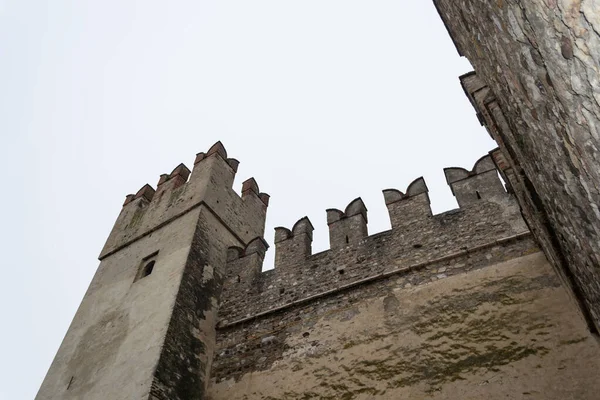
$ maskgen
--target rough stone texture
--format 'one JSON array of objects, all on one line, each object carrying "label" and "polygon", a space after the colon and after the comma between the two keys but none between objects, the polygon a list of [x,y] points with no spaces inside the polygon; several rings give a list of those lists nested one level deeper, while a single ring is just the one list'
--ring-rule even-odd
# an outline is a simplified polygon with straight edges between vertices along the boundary
[{"label": "rough stone texture", "polygon": [[152,383],[150,400],[175,400],[202,399],[207,388],[209,371],[214,352],[216,318],[223,279],[226,251],[229,246],[236,243],[232,235],[225,235],[219,220],[211,213],[202,207],[185,266],[158,364],[155,371],[155,377]]},{"label": "rough stone texture", "polygon": [[[427,262],[493,243],[497,240],[528,232],[513,198],[504,191],[496,171],[483,170],[478,174],[475,167],[472,172],[464,170],[466,175],[451,185],[460,203],[479,191],[485,198],[469,203],[467,207],[432,216],[426,191],[388,203],[394,229],[367,237],[356,243],[311,255],[312,226],[306,217],[299,220],[291,231],[285,228],[276,228],[275,244],[276,248],[275,269],[259,274],[262,259],[254,257],[232,260],[228,265],[224,296],[219,313],[222,325],[262,312],[364,279],[404,267]],[[360,213],[352,217],[342,216],[350,222],[356,221],[361,223],[343,225],[348,238],[363,234],[366,229],[362,223],[367,219]],[[330,224],[331,242],[335,244],[341,235],[332,226],[340,221]],[[255,271],[241,278],[240,271]]]},{"label": "rough stone texture", "polygon": [[[216,317],[225,268],[227,249],[233,246],[245,246],[254,236],[263,236],[267,195],[259,193],[255,181],[253,186],[256,190],[244,191],[241,198],[231,188],[238,162],[227,158],[224,148],[219,142],[206,153],[199,154],[190,181],[185,183],[190,171],[181,164],[171,174],[161,176],[156,192],[146,184],[136,195],[129,195],[101,255],[101,263],[42,385],[36,399],[78,399],[92,400],[119,399],[184,400],[205,398],[214,350]],[[149,276],[140,273],[149,259],[156,261]]]},{"label": "rough stone texture", "polygon": [[478,112],[499,144],[519,184],[512,185],[524,209],[524,214],[554,265],[570,286],[590,324],[590,329],[597,332],[600,325],[600,241],[596,240],[600,233],[600,177],[599,158],[600,116],[600,3],[596,0],[501,0],[484,2],[479,0],[433,0],[460,54],[466,56],[489,91],[487,100],[480,104]]},{"label": "rough stone texture", "polygon": [[[193,173],[180,164],[171,174],[161,176],[157,190],[146,185],[135,195],[129,195],[103,251],[98,270],[38,394],[37,399],[145,399],[152,400],[253,399],[311,399],[484,398],[593,399],[598,391],[599,349],[566,293],[549,267],[522,218],[514,196],[504,190],[493,160],[507,177],[510,171],[495,154],[482,157],[471,170],[455,167],[445,169],[446,178],[461,208],[432,216],[426,183],[419,177],[403,193],[393,188],[383,191],[393,229],[368,237],[367,209],[360,198],[353,201],[343,210],[327,210],[331,249],[317,254],[311,252],[313,225],[304,216],[291,228],[275,228],[275,270],[261,272],[267,245],[262,236],[268,199],[252,178],[243,183],[241,198],[229,189],[237,166],[218,142],[207,154],[199,153]],[[150,275],[147,263],[154,262]]]},{"label": "rough stone texture", "polygon": [[210,149],[207,154],[199,153],[188,183],[184,183],[178,173],[179,166],[168,176],[161,175],[156,193],[149,185],[145,185],[136,195],[128,195],[126,202],[100,255],[102,259],[145,235],[149,234],[192,209],[202,205],[210,209],[221,219],[223,224],[240,242],[245,244],[256,237],[263,236],[267,202],[268,195],[259,192],[255,180],[251,178],[256,190],[244,190],[241,198],[232,188],[238,162],[228,157],[220,142]]},{"label": "rough stone texture", "polygon": [[467,95],[478,113],[478,116],[492,137],[496,140],[500,147],[490,153],[494,159],[511,192],[514,193],[521,207],[521,211],[530,229],[540,244],[545,254],[555,268],[577,303],[592,332],[597,332],[593,319],[584,301],[584,295],[579,284],[575,279],[572,271],[568,266],[568,262],[562,251],[560,242],[550,222],[544,205],[540,200],[531,183],[518,162],[510,146],[506,146],[504,138],[510,130],[506,120],[499,107],[496,99],[487,85],[474,73],[470,73],[461,77],[461,83]]},{"label": "rough stone texture", "polygon": [[[488,267],[431,281],[432,275],[447,273],[448,267],[435,266],[419,274],[422,281],[414,281],[410,275],[397,276],[264,317],[241,326],[219,330],[219,353],[216,359],[210,398],[214,400],[373,399],[508,399],[596,399],[600,388],[599,349],[541,252],[500,263],[494,255]],[[518,253],[536,249],[530,240],[511,244]],[[482,251],[481,256],[488,254],[502,255],[508,253]]]},{"label": "rough stone texture", "polygon": [[[392,189],[384,191],[393,229],[366,238],[366,208],[358,198],[344,211],[328,210],[331,250],[311,255],[312,224],[304,217],[290,230],[278,227],[276,234],[277,257],[274,270],[261,273],[262,253],[238,249],[230,252],[217,328],[217,351],[212,370],[209,399],[395,399],[399,398],[478,399],[482,398],[595,399],[600,351],[580,315],[524,225],[514,198],[504,191],[491,156],[481,158],[470,171],[460,168],[446,168],[445,174],[461,208],[432,217],[426,185],[420,178],[405,193]],[[363,239],[344,245],[343,237]],[[593,388],[582,384],[591,380]]]}]

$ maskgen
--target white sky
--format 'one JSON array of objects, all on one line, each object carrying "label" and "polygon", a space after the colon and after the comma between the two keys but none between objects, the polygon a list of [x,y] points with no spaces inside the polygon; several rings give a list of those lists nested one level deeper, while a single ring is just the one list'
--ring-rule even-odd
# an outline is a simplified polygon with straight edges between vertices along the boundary
[{"label": "white sky", "polygon": [[[2,247],[0,358],[0,400],[33,399],[97,267],[97,257],[126,196],[147,182],[155,186],[160,173],[168,173],[181,161],[191,168],[196,152],[205,151],[218,139],[224,143],[230,156],[241,161],[235,190],[247,178],[254,175],[262,190],[272,195],[265,238],[272,244],[274,226],[289,226],[307,214],[315,227],[314,253],[328,248],[325,208],[342,208],[359,195],[369,208],[370,234],[390,228],[381,190],[392,187],[404,191],[411,181],[423,174],[429,186],[434,213],[457,207],[442,174],[443,166],[470,166],[495,145],[478,123],[457,78],[471,69],[467,61],[460,59],[431,1],[374,0],[132,1],[0,0],[0,125],[3,179],[1,201],[4,216],[0,231]],[[273,246],[265,267],[272,268]]]}]

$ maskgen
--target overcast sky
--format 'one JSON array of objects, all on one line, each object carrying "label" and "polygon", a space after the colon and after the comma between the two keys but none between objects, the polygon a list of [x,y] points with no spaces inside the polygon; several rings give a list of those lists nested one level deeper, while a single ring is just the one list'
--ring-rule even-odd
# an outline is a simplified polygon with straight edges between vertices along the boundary
[{"label": "overcast sky", "polygon": [[[459,57],[431,1],[363,0],[142,1],[122,0],[0,0],[0,132],[2,136],[2,252],[0,356],[0,399],[33,399],[98,265],[97,256],[121,208],[125,195],[136,191],[145,183],[156,184],[160,173],[168,173],[181,161],[192,167],[195,154],[222,140],[230,155],[241,162],[235,185],[238,192],[242,181],[254,175],[262,190],[271,195],[265,240],[272,244],[274,226],[290,226],[307,214],[315,227],[313,252],[328,249],[325,208],[342,208],[360,195],[369,209],[369,233],[390,229],[381,189],[394,188],[404,191],[412,179],[425,176],[435,213],[457,207],[441,171],[444,166],[471,167],[476,160],[495,146],[479,123],[459,84],[458,76],[472,69],[466,60]],[[264,268],[272,268],[273,246]]]}]

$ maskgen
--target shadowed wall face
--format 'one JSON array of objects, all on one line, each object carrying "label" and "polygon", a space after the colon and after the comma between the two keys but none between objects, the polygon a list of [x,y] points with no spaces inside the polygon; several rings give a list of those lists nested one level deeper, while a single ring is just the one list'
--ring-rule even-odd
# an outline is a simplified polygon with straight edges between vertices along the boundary
[{"label": "shadowed wall face", "polygon": [[[471,0],[434,0],[436,5],[460,54],[466,56],[474,67],[478,77],[491,89],[490,100],[485,103],[496,124],[505,125],[501,131],[501,138],[495,137],[506,157],[511,158],[516,167],[515,173],[523,176],[527,184],[527,192],[522,198],[531,197],[538,203],[536,211],[528,214],[529,226],[539,226],[534,232],[542,242],[551,243],[555,250],[546,252],[557,268],[570,268],[563,275],[571,275],[574,289],[597,332],[600,322],[600,241],[589,239],[600,237],[600,170],[598,166],[600,142],[600,73],[600,23],[597,1],[553,0],[508,0],[484,2]],[[560,266],[552,252],[558,253],[564,260]]]}]

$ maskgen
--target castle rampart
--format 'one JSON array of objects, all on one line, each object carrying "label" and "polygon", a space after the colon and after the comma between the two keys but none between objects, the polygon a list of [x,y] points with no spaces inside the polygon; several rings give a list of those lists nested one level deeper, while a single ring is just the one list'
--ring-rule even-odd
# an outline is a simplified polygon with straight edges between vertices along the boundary
[{"label": "castle rampart", "polygon": [[[347,206],[344,212],[334,209],[327,210],[331,249],[312,255],[311,250],[313,226],[307,217],[301,218],[291,230],[281,227],[275,228],[275,270],[246,277],[246,282],[253,281],[254,285],[237,285],[237,280],[230,280],[231,284],[225,286],[226,292],[220,312],[223,321],[230,321],[261,312],[350,283],[393,270],[399,265],[410,265],[424,260],[437,259],[467,249],[528,232],[521,218],[518,207],[510,195],[505,192],[491,158],[487,156],[474,165],[473,171],[455,168],[445,170],[449,177],[452,171],[460,171],[461,175],[450,185],[460,185],[460,190],[455,190],[461,202],[466,203],[459,209],[432,216],[425,182],[421,177],[410,185],[405,195],[395,189],[386,189],[384,193],[392,222],[392,230],[367,237],[367,208],[359,197]],[[235,266],[229,274],[240,275],[233,271],[244,270],[244,253],[237,253],[241,258],[235,260]],[[247,270],[258,271],[256,264],[257,258],[251,256]],[[464,202],[462,198],[477,199],[478,190],[481,194],[478,201]]]},{"label": "castle rampart", "polygon": [[[259,347],[248,345],[246,339],[250,336],[258,338],[273,333],[273,321],[301,318],[302,310],[313,310],[355,290],[360,298],[367,291],[379,288],[401,278],[406,286],[422,284],[526,254],[537,250],[511,196],[504,191],[491,157],[487,156],[477,162],[472,171],[456,168],[445,169],[448,180],[462,208],[437,215],[431,215],[427,186],[421,177],[408,186],[406,194],[394,189],[383,190],[393,229],[367,237],[367,209],[360,198],[354,200],[342,211],[335,209],[326,210],[332,249],[315,254],[310,253],[313,228],[307,217],[300,219],[291,230],[280,227],[275,230],[276,257],[274,270],[260,272],[265,246],[257,253],[250,244],[246,250],[232,249],[230,253],[217,338],[221,355],[215,360],[213,378],[217,380],[238,377],[249,369],[260,368],[259,359],[266,357]],[[248,348],[246,353],[234,349],[241,345]]]},{"label": "castle rampart", "polygon": [[[471,170],[454,167],[443,170],[460,208],[432,216],[427,186],[421,177],[410,184],[405,193],[395,189],[383,190],[393,229],[368,236],[367,208],[360,198],[354,200],[343,210],[327,209],[331,249],[311,255],[313,226],[306,216],[289,229],[281,227],[275,229],[275,268],[261,273],[266,245],[260,237],[244,249],[230,248],[217,332],[217,343],[211,378],[211,399],[399,398],[429,395],[445,399],[461,398],[459,393],[498,399],[517,394],[517,387],[535,387],[544,399],[561,399],[577,391],[580,384],[597,374],[578,370],[573,363],[568,376],[555,374],[556,358],[579,352],[588,363],[595,347],[549,350],[557,346],[546,336],[551,325],[560,341],[572,343],[571,335],[586,334],[584,322],[575,314],[569,314],[574,331],[558,327],[567,314],[554,319],[564,309],[574,309],[541,255],[512,195],[505,191],[491,154],[478,160]],[[482,388],[477,376],[502,376],[494,388]],[[534,383],[525,377],[532,369],[527,362],[537,363]],[[562,389],[549,389],[550,382],[560,382]],[[580,391],[577,398],[589,398],[591,391]],[[551,297],[557,304],[542,312]],[[418,300],[420,291],[431,293]],[[502,369],[510,363],[510,374]]]}]

